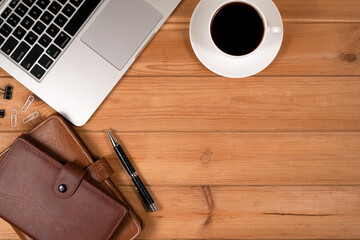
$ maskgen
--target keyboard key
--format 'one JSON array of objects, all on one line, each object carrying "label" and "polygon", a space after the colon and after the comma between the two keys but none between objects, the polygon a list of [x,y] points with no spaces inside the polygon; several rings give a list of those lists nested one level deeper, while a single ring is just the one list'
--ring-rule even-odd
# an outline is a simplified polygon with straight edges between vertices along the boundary
[{"label": "keyboard key", "polygon": [[38,7],[34,6],[30,11],[29,14],[33,19],[37,20],[42,13],[42,12]]},{"label": "keyboard key", "polygon": [[5,40],[6,39],[0,36],[0,47],[2,45]]},{"label": "keyboard key", "polygon": [[33,20],[29,17],[27,16],[22,20],[21,25],[22,26],[27,30],[29,30],[32,26],[34,24],[34,20]]},{"label": "keyboard key", "polygon": [[57,2],[53,1],[49,7],[48,10],[54,14],[55,15],[61,10],[62,6]]},{"label": "keyboard key", "polygon": [[66,33],[62,32],[61,32],[57,38],[55,39],[54,43],[60,47],[60,48],[64,49],[68,43],[69,43],[71,39]]},{"label": "keyboard key", "polygon": [[39,44],[43,46],[45,48],[47,48],[51,42],[52,40],[48,35],[44,34],[39,40]]},{"label": "keyboard key", "polygon": [[5,54],[9,55],[15,48],[19,42],[16,39],[11,36],[5,43],[1,49]]},{"label": "keyboard key", "polygon": [[11,8],[15,8],[17,4],[18,4],[20,0],[12,0],[9,4],[9,5]]},{"label": "keyboard key", "polygon": [[70,1],[74,6],[79,7],[83,0],[70,0]]},{"label": "keyboard key", "polygon": [[10,8],[6,8],[1,15],[2,18],[6,19],[10,14],[12,10]]},{"label": "keyboard key", "polygon": [[48,24],[52,23],[51,22],[54,18],[54,17],[50,12],[46,11],[41,17],[41,19],[44,23],[48,25]]},{"label": "keyboard key", "polygon": [[19,23],[20,19],[19,17],[14,14],[10,14],[12,15],[8,18],[7,23],[8,23],[12,26],[14,27]]},{"label": "keyboard key", "polygon": [[60,13],[55,19],[54,21],[59,27],[63,27],[68,20],[65,16]]},{"label": "keyboard key", "polygon": [[47,30],[46,32],[52,37],[54,38],[58,33],[60,30],[60,29],[53,24],[51,24]]},{"label": "keyboard key", "polygon": [[43,67],[46,69],[50,69],[48,68],[52,65],[53,61],[51,58],[46,55],[44,55],[39,59],[38,63]]},{"label": "keyboard key", "polygon": [[23,0],[23,1],[27,6],[31,7],[35,2],[35,0]]},{"label": "keyboard key", "polygon": [[35,65],[33,69],[29,72],[38,79],[40,80],[45,73],[45,70],[40,67],[39,65]]},{"label": "keyboard key", "polygon": [[62,4],[65,4],[67,1],[68,0],[56,0]]},{"label": "keyboard key", "polygon": [[15,30],[13,34],[18,40],[20,40],[25,36],[26,32],[26,30],[19,26],[15,29]]},{"label": "keyboard key", "polygon": [[15,12],[21,17],[23,17],[29,9],[24,4],[20,3],[16,9]]},{"label": "keyboard key", "polygon": [[46,52],[48,55],[54,59],[55,59],[60,55],[61,51],[59,48],[57,48],[53,43],[48,49]]},{"label": "keyboard key", "polygon": [[0,20],[0,26],[4,21],[1,17]]},{"label": "keyboard key", "polygon": [[38,0],[36,4],[41,8],[44,9],[49,5],[50,1],[51,0]]},{"label": "keyboard key", "polygon": [[76,9],[72,6],[69,4],[67,4],[62,11],[62,13],[64,13],[67,17],[71,17],[71,16],[75,11]]},{"label": "keyboard key", "polygon": [[4,36],[4,37],[8,37],[10,33],[11,33],[13,29],[8,25],[5,23],[5,25],[4,23],[0,29],[0,34]]},{"label": "keyboard key", "polygon": [[40,47],[40,46],[36,44],[30,51],[29,53],[22,62],[21,65],[23,67],[27,70],[31,70],[30,69],[34,64],[37,60],[42,54],[44,51],[44,49]]},{"label": "keyboard key", "polygon": [[81,6],[69,22],[64,29],[64,30],[72,36],[74,36],[77,32],[82,26],[92,13],[101,1],[102,0],[86,0]]},{"label": "keyboard key", "polygon": [[21,42],[20,44],[11,56],[12,59],[18,63],[19,63],[30,49],[30,46],[25,43],[26,42]]},{"label": "keyboard key", "polygon": [[33,28],[34,32],[40,35],[41,34],[42,34],[46,27],[45,25],[40,22],[37,22]]},{"label": "keyboard key", "polygon": [[29,43],[31,45],[33,45],[36,41],[38,38],[38,36],[34,33],[32,31],[30,32],[29,32],[25,38],[25,41]]}]

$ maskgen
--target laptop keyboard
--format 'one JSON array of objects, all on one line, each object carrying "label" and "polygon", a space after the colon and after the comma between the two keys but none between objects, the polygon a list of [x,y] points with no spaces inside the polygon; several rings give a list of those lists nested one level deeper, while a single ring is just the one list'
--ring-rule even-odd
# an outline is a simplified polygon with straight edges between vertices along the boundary
[{"label": "laptop keyboard", "polygon": [[27,72],[38,81],[40,82],[72,40],[86,21],[102,0],[11,0],[9,4],[0,15],[0,52],[5,55]]}]

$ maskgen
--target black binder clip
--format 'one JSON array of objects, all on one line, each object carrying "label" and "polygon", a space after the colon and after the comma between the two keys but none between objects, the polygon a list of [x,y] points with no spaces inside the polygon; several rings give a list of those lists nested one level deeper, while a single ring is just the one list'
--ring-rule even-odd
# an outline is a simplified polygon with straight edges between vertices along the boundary
[{"label": "black binder clip", "polygon": [[5,116],[5,110],[1,109],[0,112],[0,118],[4,118]]},{"label": "black binder clip", "polygon": [[13,87],[9,86],[6,86],[5,89],[0,88],[0,95],[4,95],[4,99],[9,100],[13,99],[12,98]]}]

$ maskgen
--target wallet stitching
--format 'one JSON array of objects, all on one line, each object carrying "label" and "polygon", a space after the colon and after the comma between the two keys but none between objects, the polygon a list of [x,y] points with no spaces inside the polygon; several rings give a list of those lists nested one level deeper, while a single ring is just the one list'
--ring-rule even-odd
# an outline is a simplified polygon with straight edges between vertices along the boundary
[{"label": "wallet stitching", "polygon": [[[0,168],[1,170],[1,166],[7,161],[8,156],[12,151],[14,147],[15,144],[13,144],[9,149],[9,150],[6,154],[2,162],[0,162]],[[16,139],[15,143],[17,141]]]},{"label": "wallet stitching", "polygon": [[[42,123],[32,130],[29,132],[31,133],[35,131],[39,128],[44,125],[51,120],[56,120],[61,123],[61,124],[67,131],[67,132],[71,137],[74,141],[79,147],[81,151],[84,155],[90,164],[94,162],[93,161],[89,154],[85,152],[82,148],[82,146],[78,141],[73,135],[69,129],[63,121],[59,116],[53,115],[55,116],[50,117],[49,121],[44,122]],[[7,156],[11,151],[13,147],[14,146],[12,146],[8,148],[3,152],[0,155],[1,156],[5,155],[3,159],[4,160],[0,162],[0,166],[4,163],[7,157]],[[131,239],[133,239],[137,236],[138,236],[139,232],[141,229],[140,224],[139,226],[137,222],[134,222],[138,230],[138,234]],[[125,215],[126,213],[126,207],[119,205],[125,209],[125,210],[123,215],[119,221],[120,222]],[[114,232],[115,231],[117,226],[120,223],[118,223],[113,231]],[[114,201],[114,200],[110,198],[110,199]]]},{"label": "wallet stitching", "polygon": [[[110,238],[113,233],[117,228],[127,211],[126,208],[116,201],[95,187],[93,186],[85,180],[83,183],[88,185],[93,191],[93,192],[100,193],[99,197],[106,201],[111,205],[118,208],[123,210],[123,211],[122,215],[120,215],[118,220],[114,226],[112,231],[109,233],[108,238]],[[20,141],[24,142],[24,143],[43,156],[44,158],[57,167],[61,167],[62,165],[52,158],[38,149],[34,147],[33,146],[33,145],[26,140],[21,138],[19,138],[14,142]],[[13,144],[3,161],[0,164],[0,169],[2,165],[5,161],[6,161],[8,156],[13,149],[16,144]]]},{"label": "wallet stitching", "polygon": [[[53,119],[51,120],[56,120],[61,123],[61,124],[67,131],[67,132],[71,137],[74,141],[79,147],[81,151],[84,155],[90,164],[94,162],[93,161],[91,157],[89,157],[89,154],[85,152],[82,148],[82,146],[78,141],[73,135],[69,129],[66,125],[61,118],[55,115],[56,116],[49,117]],[[0,166],[6,161],[8,153],[9,155],[13,147],[14,146],[12,146],[8,148],[3,152],[0,155],[1,156],[5,155],[3,159],[4,160],[0,162]],[[120,218],[118,223],[116,224],[114,229],[111,234],[111,236],[116,229],[119,223],[125,215],[126,213],[126,207],[119,205],[125,209],[125,210],[122,217]],[[35,131],[42,126],[45,125],[46,122],[44,122],[42,123],[32,130],[29,132],[31,133]],[[141,228],[136,221],[135,223],[136,227],[137,227],[138,231],[137,235],[132,238],[133,239],[138,235]],[[114,200],[110,198],[110,199],[114,201]],[[40,152],[40,153],[44,154],[41,152]]]},{"label": "wallet stitching", "polygon": [[4,155],[5,155],[6,151],[10,148],[5,149],[1,154],[0,152],[0,157]]},{"label": "wallet stitching", "polygon": [[36,207],[41,211],[44,213],[48,214],[53,220],[53,221],[61,227],[63,231],[62,234],[68,238],[68,237],[65,233],[65,227],[60,223],[62,222],[58,222],[54,216],[44,208],[39,205],[38,205],[32,201],[28,201],[24,199],[18,197],[5,194],[0,192],[0,197],[1,197],[9,199],[16,201],[26,203],[24,204],[32,205]]},{"label": "wallet stitching", "polygon": [[109,197],[101,191],[96,188],[89,183],[86,180],[82,182],[87,185],[88,185],[93,192],[96,192],[101,193],[100,197],[107,201],[109,204],[116,208],[123,210],[121,215],[119,216],[118,220],[109,234],[108,237],[109,238],[111,237],[113,233],[117,228],[120,223],[127,212],[126,208],[116,201]]}]

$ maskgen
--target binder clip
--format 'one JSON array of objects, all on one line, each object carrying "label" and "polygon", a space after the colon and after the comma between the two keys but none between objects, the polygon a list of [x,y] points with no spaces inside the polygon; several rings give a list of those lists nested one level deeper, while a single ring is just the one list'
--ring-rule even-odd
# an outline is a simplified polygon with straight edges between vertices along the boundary
[{"label": "binder clip", "polygon": [[0,118],[4,118],[5,116],[5,111],[6,110],[2,109],[0,111]]},{"label": "binder clip", "polygon": [[6,86],[5,89],[0,88],[0,95],[4,95],[4,97],[3,98],[7,100],[11,100],[12,98],[13,87],[11,86]]}]

